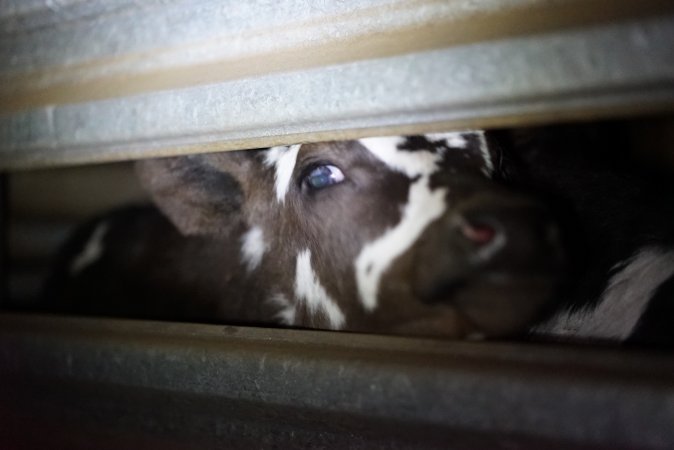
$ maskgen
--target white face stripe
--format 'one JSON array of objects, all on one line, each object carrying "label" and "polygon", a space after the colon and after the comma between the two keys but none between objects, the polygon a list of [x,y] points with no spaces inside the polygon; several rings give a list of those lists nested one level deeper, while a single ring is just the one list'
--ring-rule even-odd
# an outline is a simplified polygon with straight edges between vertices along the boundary
[{"label": "white face stripe", "polygon": [[441,188],[431,190],[429,184],[431,174],[437,170],[437,164],[443,155],[430,152],[415,152],[401,151],[396,148],[403,138],[373,138],[371,139],[361,139],[359,142],[390,167],[406,174],[409,178],[420,177],[410,185],[407,203],[403,209],[401,221],[374,241],[365,245],[355,260],[356,279],[361,301],[366,311],[372,311],[377,307],[379,285],[383,274],[390,268],[394,261],[412,246],[429,224],[444,214],[447,207],[446,202],[447,189]]},{"label": "white face stripe", "polygon": [[405,137],[379,137],[377,138],[368,138],[360,139],[359,143],[367,149],[379,159],[392,169],[405,174],[411,178],[434,172],[437,168],[437,164],[440,160],[442,156],[429,152],[411,152],[398,150],[397,146],[405,142]]},{"label": "white face stripe", "polygon": [[432,141],[445,140],[449,147],[456,148],[461,148],[463,149],[468,147],[468,142],[465,136],[467,134],[474,134],[477,132],[472,131],[468,132],[459,132],[437,133],[425,134],[424,136],[428,139]]},{"label": "white face stripe", "polygon": [[251,272],[259,266],[267,249],[267,244],[264,239],[264,234],[262,229],[258,226],[254,226],[242,236],[241,256],[243,261],[246,266],[248,271]]},{"label": "white face stripe", "polygon": [[425,134],[425,137],[432,141],[445,140],[449,147],[467,149],[469,144],[466,138],[468,135],[473,136],[477,139],[479,150],[484,162],[484,167],[482,167],[483,174],[491,178],[494,171],[494,166],[491,154],[489,149],[484,131],[480,130],[468,130],[460,132],[440,133]]},{"label": "white face stripe", "polygon": [[575,311],[565,311],[558,314],[545,323],[537,326],[531,331],[541,335],[617,340],[623,341],[631,335],[646,309],[651,298],[659,286],[674,274],[674,251],[665,252],[654,248],[648,247],[642,249],[623,265],[622,269],[611,278],[598,303],[594,309],[583,309]]},{"label": "white face stripe", "polygon": [[[428,163],[429,157],[424,156],[421,161],[413,161],[418,157],[415,155],[407,155],[394,154],[391,150],[396,149],[397,145],[404,143],[405,137],[377,137],[375,138],[364,138],[359,140],[360,143],[392,167],[407,174],[408,176],[413,177],[419,175],[423,172],[423,166]],[[480,130],[466,130],[468,131],[441,133],[433,133],[422,135],[430,141],[446,141],[448,148],[467,149],[469,144],[466,136],[472,136],[476,138],[479,146],[479,150],[483,160],[484,164],[482,171],[487,177],[491,177],[494,171],[493,161],[489,150],[484,131]],[[400,162],[397,164],[390,158],[395,155],[395,161]],[[403,158],[408,161],[402,161]]]},{"label": "white face stripe", "polygon": [[69,268],[71,275],[75,275],[85,268],[93,263],[100,258],[104,251],[103,242],[104,237],[107,232],[109,227],[108,223],[104,222],[97,226],[85,246],[82,252],[74,259]]},{"label": "white face stripe", "polygon": [[298,254],[296,262],[296,275],[294,288],[296,297],[298,304],[305,303],[310,316],[320,311],[328,318],[329,326],[332,329],[341,329],[345,323],[345,316],[339,307],[321,284],[311,265],[311,252],[308,248]]},{"label": "white face stripe", "polygon": [[431,191],[428,185],[429,177],[423,177],[411,184],[408,202],[404,208],[401,221],[394,227],[389,229],[376,240],[365,245],[355,260],[356,277],[360,298],[366,310],[372,311],[376,308],[379,286],[381,278],[397,258],[406,252],[414,243],[430,223],[441,216],[446,210],[446,189],[436,189]]},{"label": "white face stripe", "polygon": [[295,324],[296,316],[296,308],[284,294],[280,293],[276,293],[271,296],[267,301],[279,309],[279,310],[275,317],[279,322],[284,325],[291,326]]},{"label": "white face stripe", "polygon": [[265,158],[265,164],[268,166],[275,166],[275,188],[277,200],[282,204],[289,189],[292,176],[296,163],[298,152],[301,146],[299,143],[295,145],[271,147],[266,153]]}]

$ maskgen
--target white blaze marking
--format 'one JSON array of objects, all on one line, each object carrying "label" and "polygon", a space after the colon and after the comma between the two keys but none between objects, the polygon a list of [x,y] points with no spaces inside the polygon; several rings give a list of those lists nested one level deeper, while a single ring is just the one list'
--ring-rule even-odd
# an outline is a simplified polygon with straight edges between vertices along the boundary
[{"label": "white blaze marking", "polygon": [[298,152],[301,146],[299,143],[295,145],[271,147],[266,153],[265,158],[265,164],[268,166],[275,166],[275,188],[277,200],[283,204],[289,188],[297,157]]},{"label": "white blaze marking", "polygon": [[277,293],[271,296],[268,301],[275,306],[279,308],[279,312],[276,314],[275,318],[282,324],[291,326],[295,324],[296,316],[296,308],[287,298],[283,293]]},{"label": "white blaze marking", "polygon": [[437,169],[437,164],[440,160],[442,156],[428,151],[419,151],[411,152],[397,149],[397,146],[405,142],[405,139],[401,137],[382,137],[378,138],[368,138],[360,139],[359,142],[372,153],[392,169],[403,173],[412,178],[422,175],[428,175]]},{"label": "white blaze marking", "polygon": [[534,327],[532,331],[537,334],[585,338],[626,340],[632,333],[657,288],[674,274],[674,252],[666,252],[653,248],[644,248],[624,264],[622,269],[611,278],[598,303],[594,309],[586,308],[575,311],[565,311],[558,314],[545,323]]},{"label": "white blaze marking", "polygon": [[467,133],[463,132],[434,133],[423,135],[428,139],[432,141],[445,140],[449,147],[456,148],[467,148],[468,142],[464,135],[468,134],[472,134],[476,133],[472,131]]},{"label": "white blaze marking", "polygon": [[339,307],[329,295],[321,284],[311,265],[311,253],[309,249],[305,249],[298,254],[296,263],[295,294],[298,302],[305,302],[308,312],[313,315],[320,311],[324,313],[327,317],[331,329],[339,329],[343,327],[345,322],[345,316]]},{"label": "white blaze marking", "polygon": [[356,277],[360,298],[366,310],[371,311],[376,308],[378,292],[381,278],[397,258],[408,250],[431,222],[440,217],[446,211],[446,189],[442,188],[431,190],[429,184],[431,174],[437,170],[437,164],[443,155],[429,152],[411,152],[398,150],[397,145],[401,142],[401,138],[392,138],[378,138],[360,139],[361,143],[376,156],[393,169],[404,173],[411,178],[420,177],[410,185],[407,203],[403,209],[401,221],[374,241],[365,245],[355,260]]},{"label": "white blaze marking", "polygon": [[242,258],[247,267],[247,270],[250,272],[256,269],[260,264],[267,247],[264,237],[263,231],[258,225],[252,228],[242,236],[242,245],[241,250],[242,254]]},{"label": "white blaze marking", "polygon": [[108,224],[104,222],[100,224],[96,227],[89,240],[86,244],[83,250],[70,265],[70,274],[75,275],[101,257],[103,250],[103,239],[108,230]]}]

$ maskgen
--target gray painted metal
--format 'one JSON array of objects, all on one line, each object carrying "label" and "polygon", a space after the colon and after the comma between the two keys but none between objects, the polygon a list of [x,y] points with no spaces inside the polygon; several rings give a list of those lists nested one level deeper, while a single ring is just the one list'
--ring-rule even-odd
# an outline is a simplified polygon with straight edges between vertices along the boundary
[{"label": "gray painted metal", "polygon": [[375,0],[359,2],[307,2],[302,0],[238,2],[132,1],[34,2],[4,1],[0,10],[0,57],[6,62],[0,72],[0,168],[13,169],[263,146],[388,133],[401,133],[462,127],[540,122],[563,118],[602,117],[671,108],[674,103],[674,26],[673,3],[654,0],[607,2],[600,0],[551,2],[542,0],[459,0],[455,2]]},{"label": "gray painted metal", "polygon": [[496,343],[471,343],[326,332],[17,315],[0,314],[0,444],[36,448],[140,448],[261,448],[316,447],[347,448],[597,448],[671,448],[674,437],[674,363],[669,356],[605,349]]}]

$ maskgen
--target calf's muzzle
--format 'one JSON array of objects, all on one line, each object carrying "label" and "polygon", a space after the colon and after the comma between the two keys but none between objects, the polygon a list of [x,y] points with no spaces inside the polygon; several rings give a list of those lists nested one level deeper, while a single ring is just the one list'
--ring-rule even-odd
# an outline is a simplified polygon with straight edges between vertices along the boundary
[{"label": "calf's muzzle", "polygon": [[553,295],[564,274],[564,258],[559,229],[553,216],[543,204],[531,198],[500,190],[480,190],[479,194],[471,195],[459,202],[425,231],[417,248],[415,271],[413,283],[417,295],[425,302],[437,304],[446,303],[457,309],[473,326],[488,335],[510,334],[524,327],[553,301]]}]

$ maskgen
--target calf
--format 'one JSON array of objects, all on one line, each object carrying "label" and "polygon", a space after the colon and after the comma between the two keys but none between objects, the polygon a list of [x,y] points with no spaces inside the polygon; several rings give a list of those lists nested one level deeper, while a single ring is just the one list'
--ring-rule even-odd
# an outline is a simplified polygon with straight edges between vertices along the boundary
[{"label": "calf", "polygon": [[400,138],[378,138],[154,160],[138,163],[139,174],[165,216],[152,207],[129,209],[98,219],[80,231],[65,252],[49,292],[59,297],[57,303],[69,311],[167,319],[278,324],[306,327],[457,337],[501,336],[528,329],[535,338],[674,344],[674,186],[668,174],[641,168],[629,155],[625,131],[620,123],[504,131],[452,133]]},{"label": "calf", "polygon": [[516,333],[531,324],[546,309],[562,275],[563,257],[558,229],[548,208],[531,196],[518,193],[493,180],[501,176],[500,156],[482,131],[404,137],[387,137],[139,161],[138,174],[162,213],[151,207],[128,209],[96,220],[80,231],[67,247],[47,290],[66,311],[213,322],[282,324],[288,326],[434,336],[467,337],[498,336]]}]

